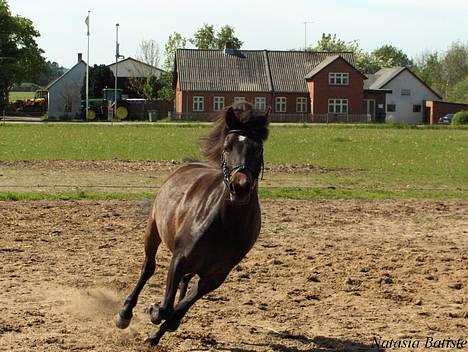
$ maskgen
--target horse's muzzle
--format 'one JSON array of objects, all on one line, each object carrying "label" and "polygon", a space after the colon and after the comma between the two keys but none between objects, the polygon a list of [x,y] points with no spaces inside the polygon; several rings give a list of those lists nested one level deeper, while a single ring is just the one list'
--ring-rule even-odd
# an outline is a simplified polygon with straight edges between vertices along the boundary
[{"label": "horse's muzzle", "polygon": [[238,205],[242,205],[248,203],[250,200],[250,196],[255,187],[255,181],[252,176],[250,171],[247,169],[242,169],[240,170],[236,170],[231,176],[229,180],[229,186],[230,200],[234,203]]}]

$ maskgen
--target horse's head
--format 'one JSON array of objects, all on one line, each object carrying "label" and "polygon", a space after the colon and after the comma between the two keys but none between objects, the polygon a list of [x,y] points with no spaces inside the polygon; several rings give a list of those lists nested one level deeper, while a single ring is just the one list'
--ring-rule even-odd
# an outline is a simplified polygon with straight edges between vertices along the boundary
[{"label": "horse's head", "polygon": [[253,110],[251,104],[247,103],[238,103],[226,110],[226,127],[224,141],[222,149],[221,160],[224,181],[229,191],[230,200],[236,204],[246,204],[250,199],[251,193],[257,190],[258,179],[263,169],[263,142],[267,136],[268,112],[261,112]]}]

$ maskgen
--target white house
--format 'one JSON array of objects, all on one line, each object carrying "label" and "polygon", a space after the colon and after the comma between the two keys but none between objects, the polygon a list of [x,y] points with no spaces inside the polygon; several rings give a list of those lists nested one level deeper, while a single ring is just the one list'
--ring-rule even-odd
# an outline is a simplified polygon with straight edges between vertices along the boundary
[{"label": "white house", "polygon": [[373,75],[368,75],[368,79],[365,83],[365,89],[383,89],[392,91],[386,94],[386,122],[396,122],[416,124],[420,124],[424,123],[425,105],[425,101],[432,100],[440,100],[443,98],[424,82],[419,77],[406,67],[396,67],[392,68],[383,68]]},{"label": "white house", "polygon": [[[153,75],[159,78],[163,70],[140,61],[129,57],[117,63],[117,77],[122,78],[130,78],[147,77]],[[108,65],[111,70],[116,77],[116,63]]]},{"label": "white house", "polygon": [[82,59],[81,54],[78,54],[78,63],[61,76],[49,84],[46,88],[48,91],[48,115],[49,119],[56,119],[63,118],[68,119],[77,118],[80,116],[81,106],[81,91],[86,71],[86,64]]}]

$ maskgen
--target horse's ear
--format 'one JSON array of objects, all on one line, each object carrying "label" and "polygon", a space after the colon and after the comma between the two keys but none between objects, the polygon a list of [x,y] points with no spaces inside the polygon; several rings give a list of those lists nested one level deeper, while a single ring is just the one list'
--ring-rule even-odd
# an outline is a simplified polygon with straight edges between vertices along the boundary
[{"label": "horse's ear", "polygon": [[231,105],[226,111],[225,114],[225,120],[226,124],[229,129],[236,129],[238,124],[238,119]]}]

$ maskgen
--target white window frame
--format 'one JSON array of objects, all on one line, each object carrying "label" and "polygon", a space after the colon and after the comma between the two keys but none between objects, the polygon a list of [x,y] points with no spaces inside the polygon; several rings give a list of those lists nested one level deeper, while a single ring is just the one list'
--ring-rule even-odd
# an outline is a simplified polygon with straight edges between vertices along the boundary
[{"label": "white window frame", "polygon": [[243,102],[247,101],[246,100],[246,98],[242,96],[236,96],[238,97],[234,97],[234,103]]},{"label": "white window frame", "polygon": [[287,97],[281,96],[279,97],[275,97],[275,112],[279,113],[283,113],[287,112]]},{"label": "white window frame", "polygon": [[348,108],[348,99],[328,99],[328,113],[341,114],[348,114],[349,109]]},{"label": "white window frame", "polygon": [[306,113],[307,111],[307,98],[305,97],[297,97],[296,100],[296,112],[299,113]]},{"label": "white window frame", "polygon": [[193,96],[193,104],[192,109],[193,107],[193,112],[203,112],[204,110],[204,96]]},{"label": "white window frame", "polygon": [[266,98],[264,97],[255,97],[255,109],[262,111],[265,111],[266,109]]},{"label": "white window frame", "polygon": [[213,99],[213,111],[220,111],[224,109],[225,103],[225,98],[220,96],[215,96]]},{"label": "white window frame", "polygon": [[349,85],[349,73],[347,72],[330,72],[329,75],[329,85],[335,85],[344,86]]}]

